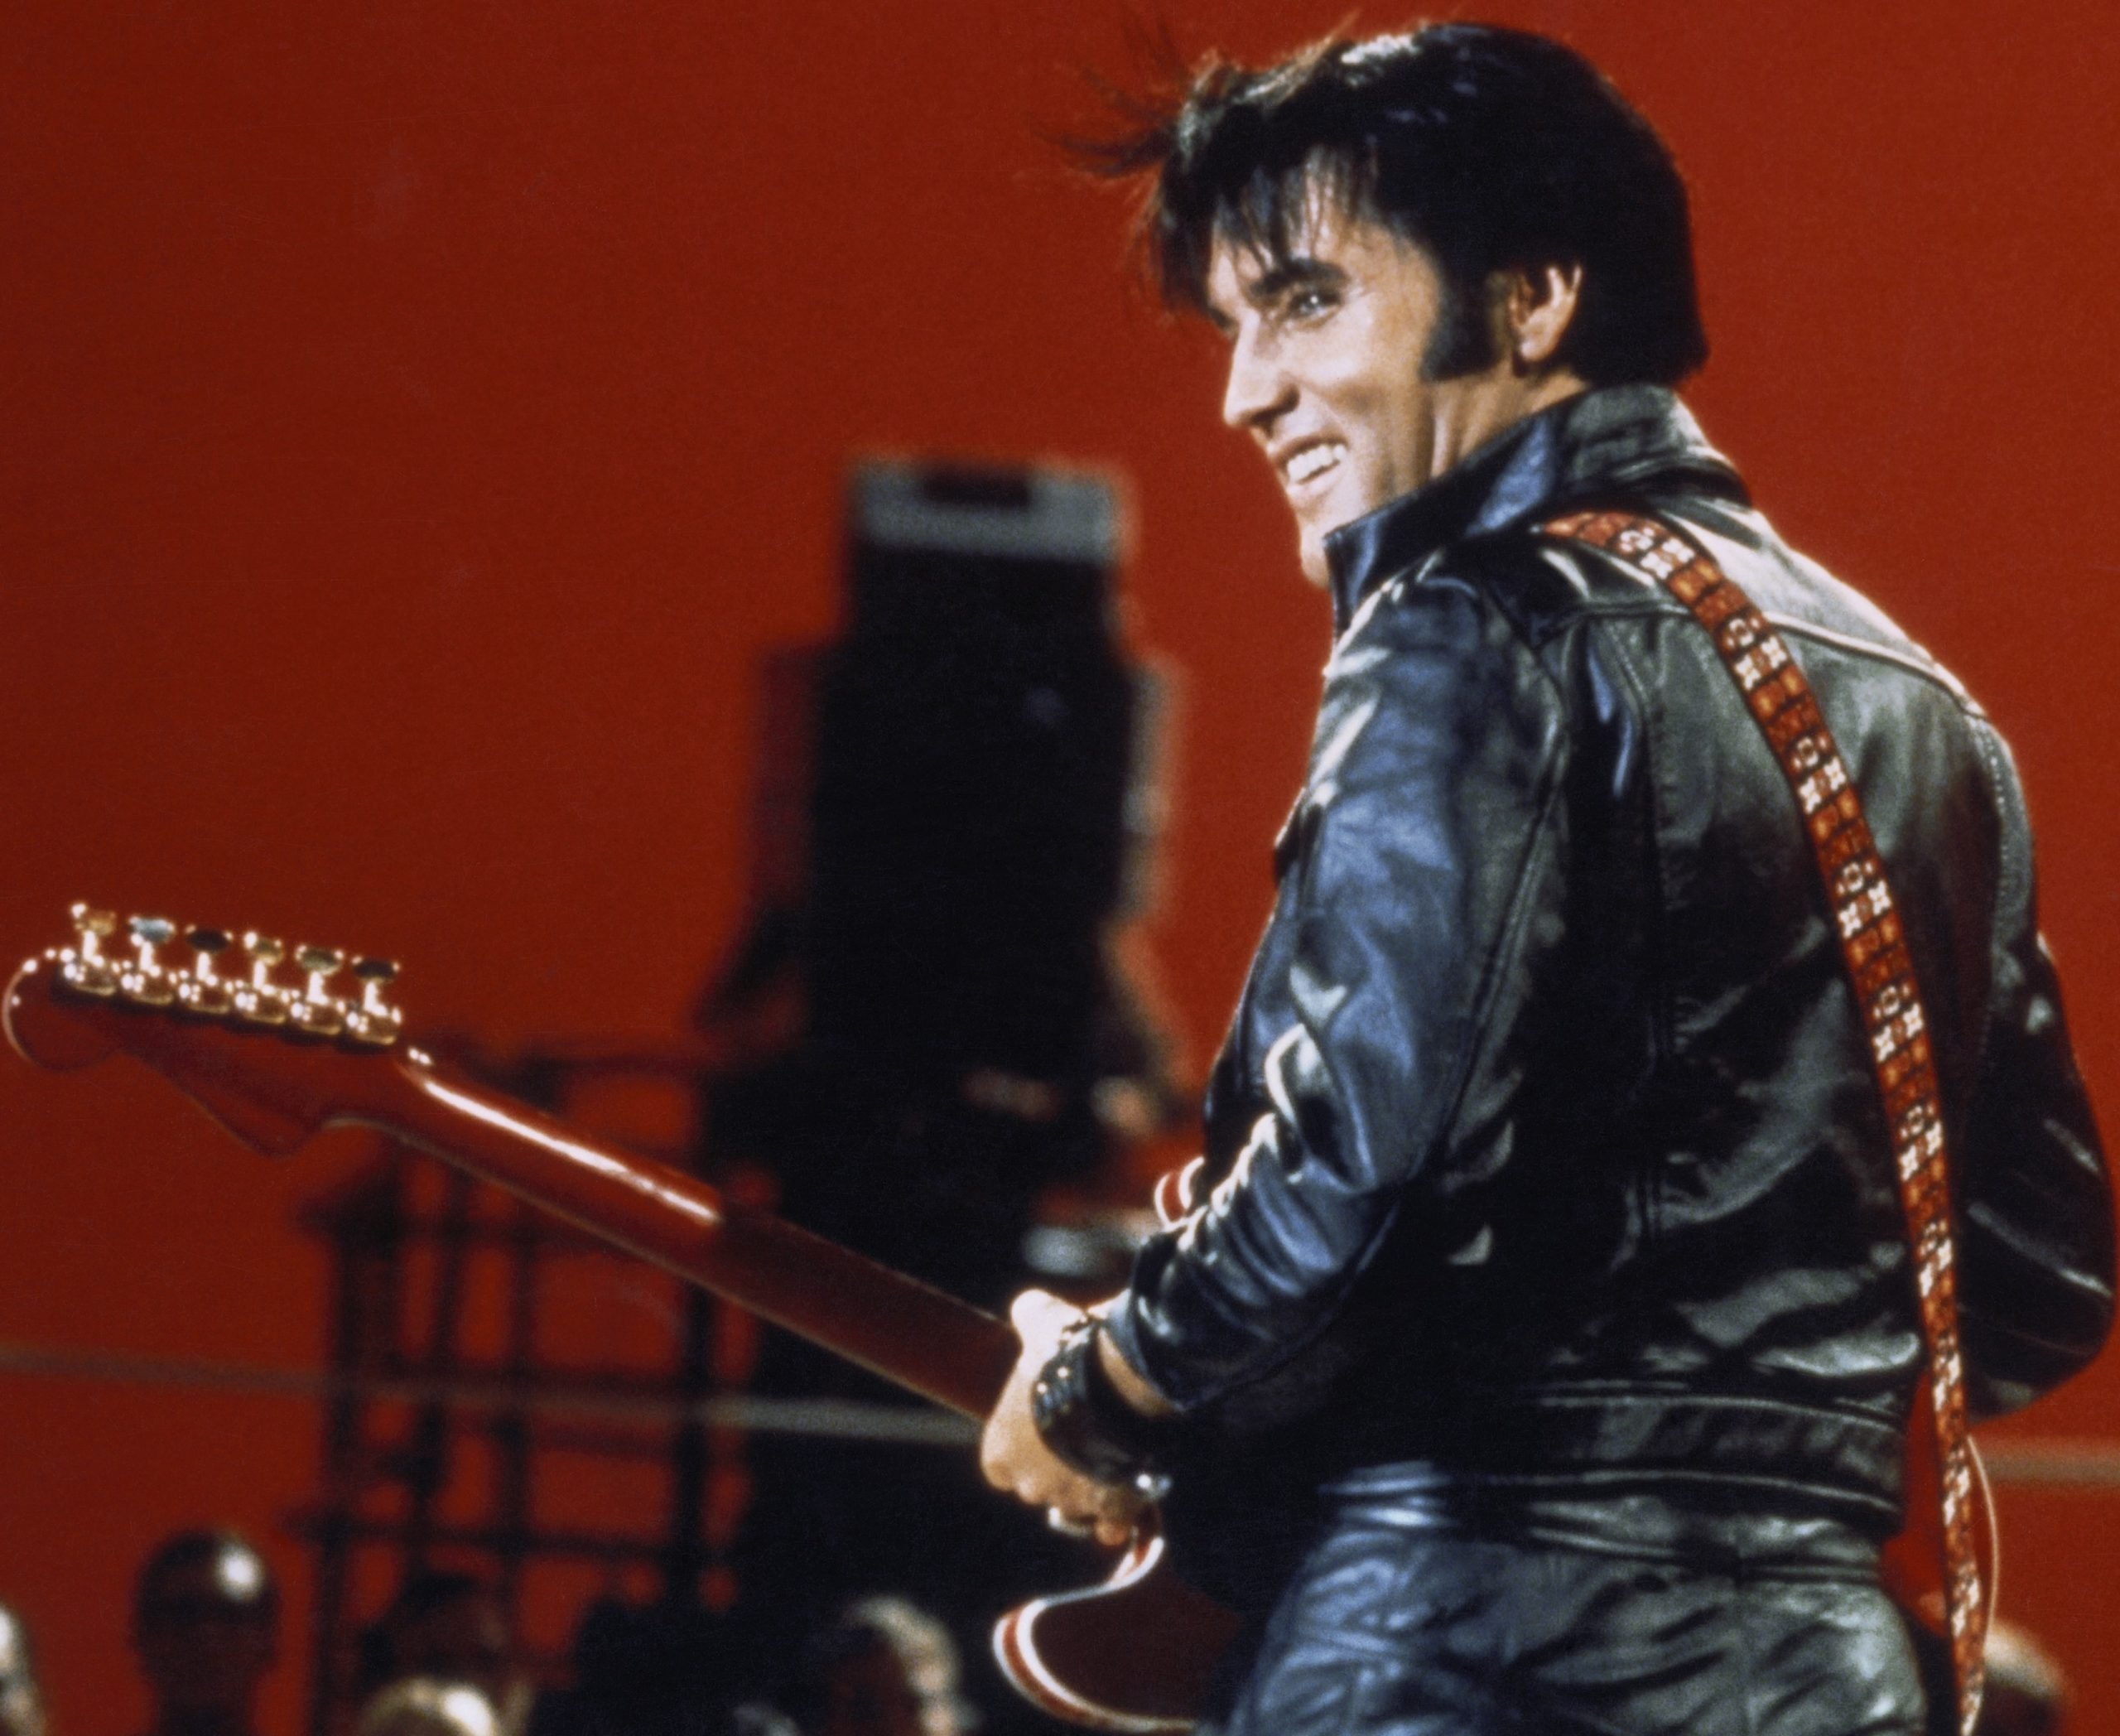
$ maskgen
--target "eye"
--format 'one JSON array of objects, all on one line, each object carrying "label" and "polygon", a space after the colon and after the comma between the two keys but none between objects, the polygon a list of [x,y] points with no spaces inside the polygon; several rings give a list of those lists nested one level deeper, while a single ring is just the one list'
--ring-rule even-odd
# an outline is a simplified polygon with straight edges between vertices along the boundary
[{"label": "eye", "polygon": [[1330,289],[1321,286],[1311,285],[1292,289],[1282,306],[1280,311],[1284,321],[1302,323],[1322,318],[1337,308],[1339,299]]}]

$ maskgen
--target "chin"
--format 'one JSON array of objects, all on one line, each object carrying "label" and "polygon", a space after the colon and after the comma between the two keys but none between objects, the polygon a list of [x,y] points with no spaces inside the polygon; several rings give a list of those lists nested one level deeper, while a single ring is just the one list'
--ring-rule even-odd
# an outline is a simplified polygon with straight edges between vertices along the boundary
[{"label": "chin", "polygon": [[1324,588],[1329,584],[1330,566],[1323,546],[1322,536],[1314,539],[1306,534],[1298,542],[1298,564],[1302,575],[1307,582],[1318,588]]}]

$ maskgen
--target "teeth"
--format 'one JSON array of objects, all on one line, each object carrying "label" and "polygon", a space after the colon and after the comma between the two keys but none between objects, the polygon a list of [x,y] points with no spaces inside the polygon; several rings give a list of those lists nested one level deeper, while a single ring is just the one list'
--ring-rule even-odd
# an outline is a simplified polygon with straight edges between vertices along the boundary
[{"label": "teeth", "polygon": [[1304,449],[1290,460],[1286,467],[1286,475],[1289,484],[1300,484],[1337,463],[1345,452],[1345,446],[1337,442],[1327,442]]}]

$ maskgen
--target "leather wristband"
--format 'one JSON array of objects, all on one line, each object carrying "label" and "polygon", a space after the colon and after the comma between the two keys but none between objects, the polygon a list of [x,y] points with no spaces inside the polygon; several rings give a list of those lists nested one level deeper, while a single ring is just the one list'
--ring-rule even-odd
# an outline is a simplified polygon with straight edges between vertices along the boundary
[{"label": "leather wristband", "polygon": [[1126,1403],[1102,1366],[1099,1353],[1101,1323],[1091,1316],[1068,1326],[1031,1387],[1030,1402],[1033,1422],[1046,1446],[1068,1465],[1098,1483],[1123,1486],[1160,1482],[1159,1449],[1168,1431],[1164,1420],[1145,1416]]}]

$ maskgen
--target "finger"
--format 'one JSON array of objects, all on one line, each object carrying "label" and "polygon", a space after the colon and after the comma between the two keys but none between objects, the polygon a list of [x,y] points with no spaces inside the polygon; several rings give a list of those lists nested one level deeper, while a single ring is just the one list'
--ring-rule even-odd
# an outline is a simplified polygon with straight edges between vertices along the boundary
[{"label": "finger", "polygon": [[1026,1346],[1034,1343],[1043,1344],[1056,1340],[1063,1329],[1080,1318],[1082,1311],[1043,1290],[1031,1289],[1019,1294],[1011,1304],[1009,1319],[1019,1338]]}]

